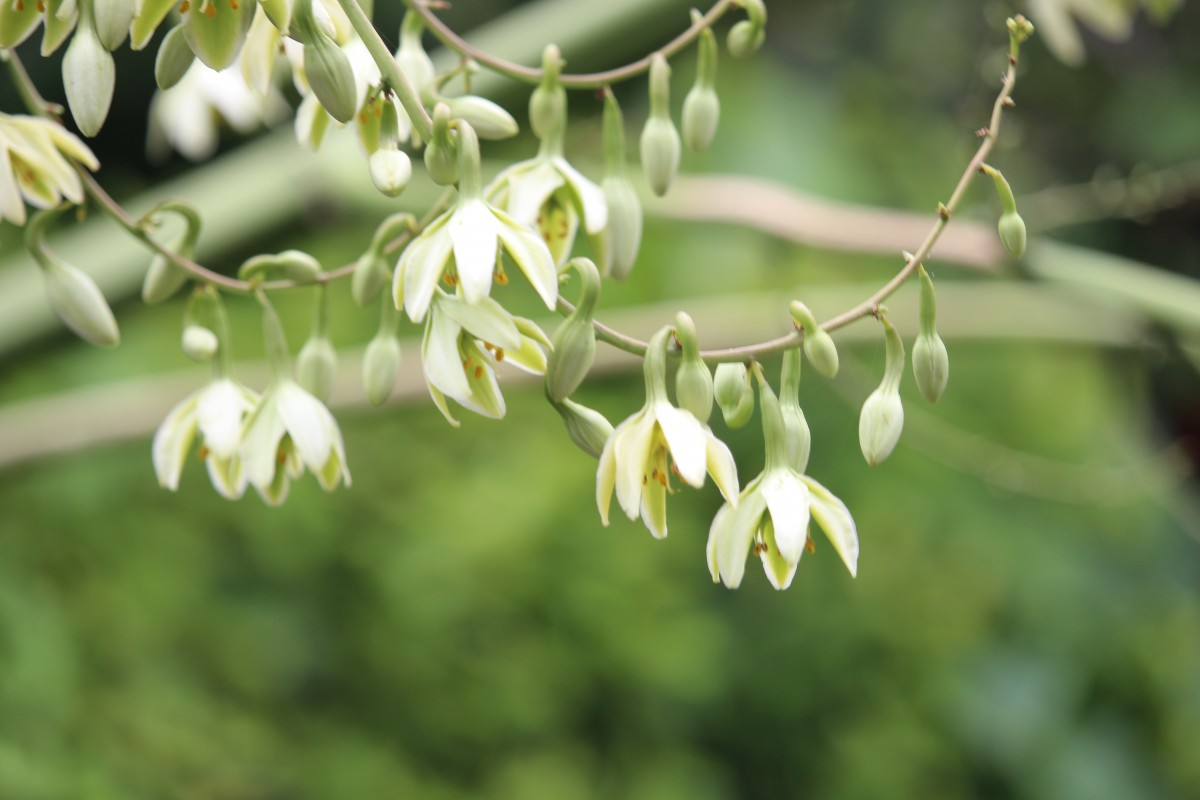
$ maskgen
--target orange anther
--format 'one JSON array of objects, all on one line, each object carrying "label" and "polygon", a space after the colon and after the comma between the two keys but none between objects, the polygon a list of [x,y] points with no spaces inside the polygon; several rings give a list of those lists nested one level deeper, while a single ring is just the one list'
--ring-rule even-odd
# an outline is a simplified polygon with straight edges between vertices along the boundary
[{"label": "orange anther", "polygon": [[482,379],[484,370],[482,365],[477,365],[474,370],[474,376],[476,380]]},{"label": "orange anther", "polygon": [[816,548],[815,543],[811,537],[807,537],[805,545],[805,550],[809,553],[816,553]]},{"label": "orange anther", "polygon": [[210,452],[209,448],[203,446],[198,449],[198,457],[202,460],[206,459],[209,456]]}]

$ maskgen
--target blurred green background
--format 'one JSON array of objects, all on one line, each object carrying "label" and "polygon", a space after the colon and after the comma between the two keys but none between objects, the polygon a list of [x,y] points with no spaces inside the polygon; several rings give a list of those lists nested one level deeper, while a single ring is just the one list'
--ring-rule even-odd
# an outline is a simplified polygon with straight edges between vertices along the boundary
[{"label": "blurred green background", "polygon": [[[619,516],[605,530],[593,508],[595,463],[573,448],[538,390],[508,386],[509,416],[501,425],[469,417],[454,431],[427,402],[339,413],[355,483],[328,496],[304,478],[281,509],[219,499],[193,460],[176,495],[157,488],[145,438],[15,464],[0,472],[0,799],[155,798],[234,800],[301,798],[1004,798],[1114,800],[1200,797],[1200,516],[1194,479],[1162,452],[1185,453],[1199,427],[1197,371],[1174,332],[1149,325],[1125,347],[948,339],[953,366],[950,388],[933,415],[904,377],[910,427],[887,465],[868,470],[856,447],[857,406],[878,376],[880,342],[844,343],[845,372],[833,384],[808,375],[801,392],[815,441],[810,472],[849,504],[863,543],[858,579],[851,579],[822,537],[787,593],[775,593],[754,565],[736,593],[710,583],[703,547],[719,498],[713,488],[677,493],[668,509],[672,535],[661,543]],[[834,200],[926,211],[946,195],[969,157],[995,94],[1005,3],[863,0],[771,4],[770,39],[756,60],[721,63],[722,128],[711,153],[685,157],[684,171],[758,174]],[[1087,63],[1066,67],[1035,38],[995,161],[1020,193],[1091,180],[1100,166],[1123,174],[1200,160],[1200,4],[1188,3],[1161,26],[1138,15],[1128,42],[1086,35]],[[803,249],[749,230],[649,219],[642,257],[631,280],[606,292],[604,309],[670,300],[680,307],[743,292],[849,280],[882,283],[898,261]],[[187,368],[176,347],[181,301],[150,309],[131,299],[115,304],[125,340],[116,352],[92,351],[58,329],[0,359],[0,404],[12,405],[98,383]],[[1167,208],[1055,230],[1058,238],[1200,278],[1200,204],[1184,195]],[[231,272],[246,254],[298,246],[333,264],[354,260],[379,217],[334,194],[288,225],[256,232],[212,264]],[[188,165],[147,166],[140,152],[151,54],[123,55],[118,109],[98,143],[106,184],[127,195]],[[575,68],[615,64],[674,34],[686,5],[668,2],[622,37],[581,49]],[[627,369],[589,383],[581,398],[618,422],[642,404],[640,378]],[[344,286],[336,292],[335,343],[360,347],[375,332],[375,314],[356,311]],[[757,423],[727,435],[745,483],[762,465]],[[258,357],[255,309],[234,301],[239,356]],[[596,144],[598,103],[576,97],[577,153]],[[311,297],[300,291],[280,300],[294,343],[303,338]],[[463,31],[500,13],[500,4],[460,2],[447,18]],[[622,90],[632,137],[645,109],[642,86]],[[971,215],[991,221],[995,202],[982,184],[970,193]],[[987,291],[988,279],[936,264],[936,275]],[[534,145],[527,138],[490,149],[495,157],[525,158]],[[61,96],[53,62],[35,74],[49,96]],[[62,424],[85,424],[96,409],[78,408]],[[503,95],[523,122],[524,91]],[[677,108],[692,67],[677,67]]]}]

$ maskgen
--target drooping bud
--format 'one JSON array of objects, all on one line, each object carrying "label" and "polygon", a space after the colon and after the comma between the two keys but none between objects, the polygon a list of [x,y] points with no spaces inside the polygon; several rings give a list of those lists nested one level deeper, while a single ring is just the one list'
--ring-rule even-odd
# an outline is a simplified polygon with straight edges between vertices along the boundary
[{"label": "drooping bud", "polygon": [[566,92],[559,79],[562,67],[564,63],[557,45],[551,44],[544,49],[542,65],[543,73],[541,82],[531,95],[529,107],[530,126],[535,136],[540,140],[561,139],[566,127],[567,115],[567,99]]},{"label": "drooping bud", "polygon": [[329,294],[326,283],[319,287],[315,305],[313,327],[309,338],[302,347],[297,360],[297,379],[300,385],[310,393],[325,403],[331,394],[336,375],[337,361],[336,352],[328,336],[329,318]]},{"label": "drooping bud", "polygon": [[27,248],[41,268],[46,284],[47,295],[53,309],[63,322],[80,337],[94,344],[109,347],[119,344],[119,330],[111,310],[100,290],[92,279],[80,269],[66,263],[49,249],[45,242],[45,228],[63,210],[59,208],[37,213],[28,222],[25,238]]},{"label": "drooping bud", "polygon": [[881,307],[878,313],[878,317],[885,330],[886,354],[884,375],[880,385],[866,400],[861,410],[859,429],[860,448],[868,464],[873,467],[884,461],[892,452],[900,437],[903,428],[904,414],[899,392],[899,386],[905,358],[903,342]]},{"label": "drooping bud", "polygon": [[[48,0],[45,4],[44,25],[43,35],[40,53],[43,57],[49,56],[57,50],[74,29],[78,18],[78,6],[76,0]],[[33,3],[33,8],[36,16],[37,3]],[[0,36],[0,47],[6,46],[3,42]]]},{"label": "drooping bud", "polygon": [[606,168],[601,185],[608,209],[608,224],[603,236],[602,273],[623,281],[633,268],[640,246],[643,224],[642,205],[626,171],[625,137],[622,113],[612,90],[608,87],[605,91],[605,105],[603,117],[604,144]]},{"label": "drooping bud", "polygon": [[998,223],[999,236],[1007,252],[1014,258],[1020,258],[1025,251],[1027,236],[1025,223],[1017,211],[1016,201],[1010,185],[999,170],[984,163],[980,170],[993,179],[1002,207],[1002,213]]},{"label": "drooping bud", "polygon": [[365,395],[372,404],[378,406],[387,401],[393,391],[401,357],[400,345],[396,337],[396,327],[400,316],[391,298],[385,297],[381,304],[381,317],[379,329],[365,350],[363,361],[363,379]]},{"label": "drooping bud", "polygon": [[736,58],[745,58],[755,53],[761,46],[765,38],[766,9],[762,0],[740,0],[739,3],[747,13],[748,19],[740,21],[731,28],[727,38],[727,46],[731,54]]},{"label": "drooping bud", "polygon": [[679,169],[681,154],[681,145],[679,135],[670,116],[670,68],[662,53],[654,53],[650,69],[650,115],[641,134],[640,147],[642,166],[652,191],[660,197],[666,193]]},{"label": "drooping bud", "polygon": [[93,0],[93,22],[99,41],[111,52],[119,48],[128,34],[135,10],[133,0]]},{"label": "drooping bud", "polygon": [[[718,54],[718,48],[715,35],[710,28],[704,28],[698,42],[698,63],[696,81],[685,98],[682,110],[682,138],[692,152],[699,153],[707,149],[715,136],[720,114],[720,102],[715,88]],[[693,11],[694,19],[700,15]]]},{"label": "drooping bud", "polygon": [[185,355],[190,359],[197,362],[203,363],[211,360],[218,350],[219,344],[216,334],[206,327],[196,324],[189,324],[184,327],[181,339],[181,347]]},{"label": "drooping bud", "polygon": [[224,323],[223,309],[218,308],[220,302],[216,292],[209,287],[197,287],[190,297],[185,311],[183,328],[181,338],[181,349],[189,359],[201,363],[210,361],[220,350],[220,338],[214,328],[219,327]]},{"label": "drooping bud", "polygon": [[[187,281],[189,274],[162,254],[158,253],[152,259],[143,283],[142,292],[143,301],[148,304],[157,304],[174,295]],[[190,259],[194,257],[201,226],[201,218],[196,210],[184,202],[170,201],[160,205],[146,217],[151,217],[165,211],[175,212],[184,222],[184,229],[168,248],[182,258]]]},{"label": "drooping bud", "polygon": [[287,250],[276,254],[260,254],[245,261],[238,270],[238,277],[244,281],[251,282],[257,279],[276,278],[290,280],[297,284],[315,283],[321,273],[320,263],[311,255],[297,250]]},{"label": "drooping bud", "polygon": [[387,217],[376,229],[370,245],[356,263],[351,282],[351,295],[360,306],[365,307],[375,300],[384,286],[391,282],[391,274],[385,255],[385,248],[403,231],[412,231],[416,220],[411,213],[403,212]]},{"label": "drooping bud", "polygon": [[411,161],[406,153],[398,149],[382,148],[370,156],[368,163],[371,179],[376,188],[385,196],[394,197],[402,193],[411,179],[412,171]]},{"label": "drooping bud", "polygon": [[187,72],[196,57],[187,43],[184,26],[180,24],[171,29],[164,37],[159,46],[155,62],[155,80],[159,88],[165,90],[174,87]]},{"label": "drooping bud", "polygon": [[453,185],[458,179],[457,153],[455,143],[450,136],[449,125],[451,121],[451,112],[449,106],[444,103],[438,103],[434,108],[432,116],[432,136],[425,149],[424,158],[427,171],[434,182],[443,186]]},{"label": "drooping bud", "polygon": [[802,352],[797,348],[786,350],[783,356],[779,401],[784,431],[784,437],[787,463],[797,472],[804,473],[808,463],[811,447],[811,432],[799,402],[799,389],[802,360]]},{"label": "drooping bud", "polygon": [[480,139],[489,140],[506,139],[519,133],[519,127],[513,117],[499,105],[487,99],[471,95],[445,99],[453,118],[464,120],[470,124]]},{"label": "drooping bud", "polygon": [[551,404],[563,419],[569,438],[580,450],[594,458],[598,459],[603,451],[604,446],[614,429],[610,422],[600,413],[567,398],[558,402],[550,400]]},{"label": "drooping bud", "polygon": [[701,357],[694,324],[690,316],[683,312],[678,312],[676,319],[675,333],[682,350],[681,362],[676,374],[676,398],[678,407],[690,412],[702,422],[707,422],[711,415],[714,397],[714,386],[712,374],[708,366]]},{"label": "drooping bud", "polygon": [[297,0],[294,12],[294,23],[304,43],[303,56],[304,75],[315,96],[331,117],[343,124],[349,122],[358,110],[357,86],[348,56],[321,28],[314,19],[311,0]]},{"label": "drooping bud", "polygon": [[89,0],[79,0],[80,14],[79,24],[63,58],[62,69],[63,84],[69,106],[76,123],[82,133],[89,137],[95,136],[103,126],[110,108],[115,86],[115,65],[112,55],[103,45],[94,31]]},{"label": "drooping bud", "polygon": [[575,309],[563,322],[555,332],[552,340],[553,348],[548,357],[545,375],[545,388],[547,396],[554,402],[561,402],[575,392],[586,376],[595,358],[596,341],[593,319],[600,292],[601,279],[597,269],[591,260],[581,257],[570,260],[567,266],[578,273],[581,283],[581,294],[579,302]]},{"label": "drooping bud", "polygon": [[835,378],[839,367],[839,359],[836,347],[829,333],[820,327],[810,309],[799,300],[793,300],[790,306],[790,311],[796,326],[804,335],[803,345],[804,353],[818,373],[827,378]]},{"label": "drooping bud", "polygon": [[721,411],[726,425],[734,429],[741,428],[751,419],[754,409],[754,392],[750,372],[744,363],[717,365],[714,382],[714,398]]},{"label": "drooping bud", "polygon": [[936,298],[933,285],[930,277],[922,265],[918,268],[921,286],[920,293],[920,322],[919,333],[913,346],[912,365],[915,380],[921,393],[929,402],[936,403],[944,392],[948,381],[949,363],[946,346],[936,330]]},{"label": "drooping bud", "polygon": [[436,71],[432,60],[424,49],[420,38],[425,25],[417,14],[410,11],[405,14],[401,25],[399,48],[396,53],[396,60],[400,68],[419,95],[423,103],[427,105],[435,100],[435,89]]},{"label": "drooping bud", "polygon": [[238,0],[199,0],[190,4],[190,9],[184,16],[184,25],[187,41],[195,55],[206,65],[215,70],[221,70],[233,63],[241,49],[242,44],[254,18],[257,3]]}]

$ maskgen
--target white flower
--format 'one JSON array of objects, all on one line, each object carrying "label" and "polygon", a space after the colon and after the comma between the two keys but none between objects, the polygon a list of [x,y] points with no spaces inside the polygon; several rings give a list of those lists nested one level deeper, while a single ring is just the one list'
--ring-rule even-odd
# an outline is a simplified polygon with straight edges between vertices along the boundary
[{"label": "white flower", "polygon": [[665,502],[670,486],[671,459],[676,473],[685,483],[698,488],[703,485],[706,472],[710,475],[729,504],[737,506],[738,481],[735,462],[727,446],[690,412],[672,406],[667,398],[665,383],[665,350],[670,328],[665,328],[652,339],[645,360],[647,402],[641,410],[618,425],[606,443],[600,457],[597,475],[597,503],[602,521],[607,525],[611,498],[615,487],[618,503],[631,520],[640,516],[654,536],[661,539],[667,535]]},{"label": "white flower", "polygon": [[0,218],[22,226],[26,219],[25,201],[38,208],[53,208],[64,199],[77,204],[84,198],[82,183],[71,162],[75,161],[93,171],[100,165],[91,150],[75,136],[54,121],[22,115],[0,114]]},{"label": "white flower", "polygon": [[767,455],[765,470],[744,488],[737,503],[726,503],[717,513],[711,526],[707,548],[708,563],[714,582],[721,581],[730,589],[739,586],[744,575],[746,559],[751,550],[761,558],[767,577],[776,589],[788,589],[807,545],[810,519],[815,520],[825,532],[852,575],[856,574],[859,548],[855,524],[845,504],[815,480],[796,471],[788,462],[786,435],[778,401],[767,385],[760,384],[760,398]]},{"label": "white flower", "polygon": [[331,492],[341,480],[349,487],[351,480],[346,461],[342,436],[335,419],[325,406],[290,378],[276,375],[246,423],[242,433],[235,478],[254,486],[269,505],[279,505],[286,499],[290,478],[298,478],[306,468],[315,475],[323,489]]},{"label": "white flower", "polygon": [[445,397],[449,397],[470,410],[487,417],[502,418],[507,408],[496,378],[496,365],[502,360],[532,374],[543,374],[546,367],[545,347],[550,343],[534,323],[511,315],[490,297],[474,305],[438,290],[431,306],[422,345],[422,361],[427,384],[435,403],[452,425],[459,425],[445,405]]},{"label": "white flower", "polygon": [[512,165],[497,176],[485,194],[516,220],[539,232],[560,266],[569,257],[581,218],[588,235],[597,236],[603,232],[608,222],[607,204],[602,189],[573,168],[554,147],[544,145],[541,153],[533,159]]},{"label": "white flower", "polygon": [[239,442],[244,420],[259,399],[256,395],[230,378],[217,378],[204,387],[188,396],[171,410],[157,431],[152,444],[152,460],[160,486],[173,491],[177,490],[185,459],[197,434],[200,438],[199,455],[206,463],[212,483],[219,493],[233,500],[243,495],[244,484],[234,478]]},{"label": "white flower", "polygon": [[433,298],[438,281],[446,276],[447,282],[459,286],[466,303],[477,304],[489,296],[500,253],[507,253],[522,271],[549,308],[554,309],[558,294],[558,274],[555,262],[545,243],[527,228],[504,212],[494,208],[483,199],[479,175],[478,139],[469,125],[460,123],[458,148],[459,174],[459,196],[455,205],[436,219],[410,243],[399,259],[395,273],[393,292],[397,307],[403,307],[414,322],[423,320]]},{"label": "white flower", "polygon": [[157,92],[151,101],[148,149],[152,155],[164,155],[168,148],[173,148],[190,160],[199,161],[207,159],[216,151],[219,140],[219,122],[223,120],[239,133],[248,134],[264,124],[273,124],[286,114],[286,105],[278,91],[270,86],[264,96],[248,86],[238,62],[218,72],[196,60],[178,83],[170,89]]}]

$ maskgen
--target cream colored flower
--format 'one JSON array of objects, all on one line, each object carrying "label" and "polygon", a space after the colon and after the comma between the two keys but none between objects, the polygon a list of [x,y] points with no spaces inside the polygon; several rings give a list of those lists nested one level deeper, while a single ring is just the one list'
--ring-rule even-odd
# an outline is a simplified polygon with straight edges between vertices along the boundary
[{"label": "cream colored flower", "polygon": [[212,483],[219,493],[230,499],[238,499],[244,491],[244,484],[234,478],[240,438],[244,420],[258,400],[257,395],[229,378],[216,379],[187,397],[172,409],[156,432],[152,446],[152,459],[158,482],[163,488],[176,491],[185,461],[194,440],[199,437],[199,454],[206,463]]},{"label": "cream colored flower", "polygon": [[26,220],[25,201],[38,208],[52,208],[65,200],[78,205],[84,198],[82,182],[71,162],[76,162],[94,171],[100,166],[91,150],[80,140],[54,121],[23,115],[0,114],[0,218],[22,226]]}]

